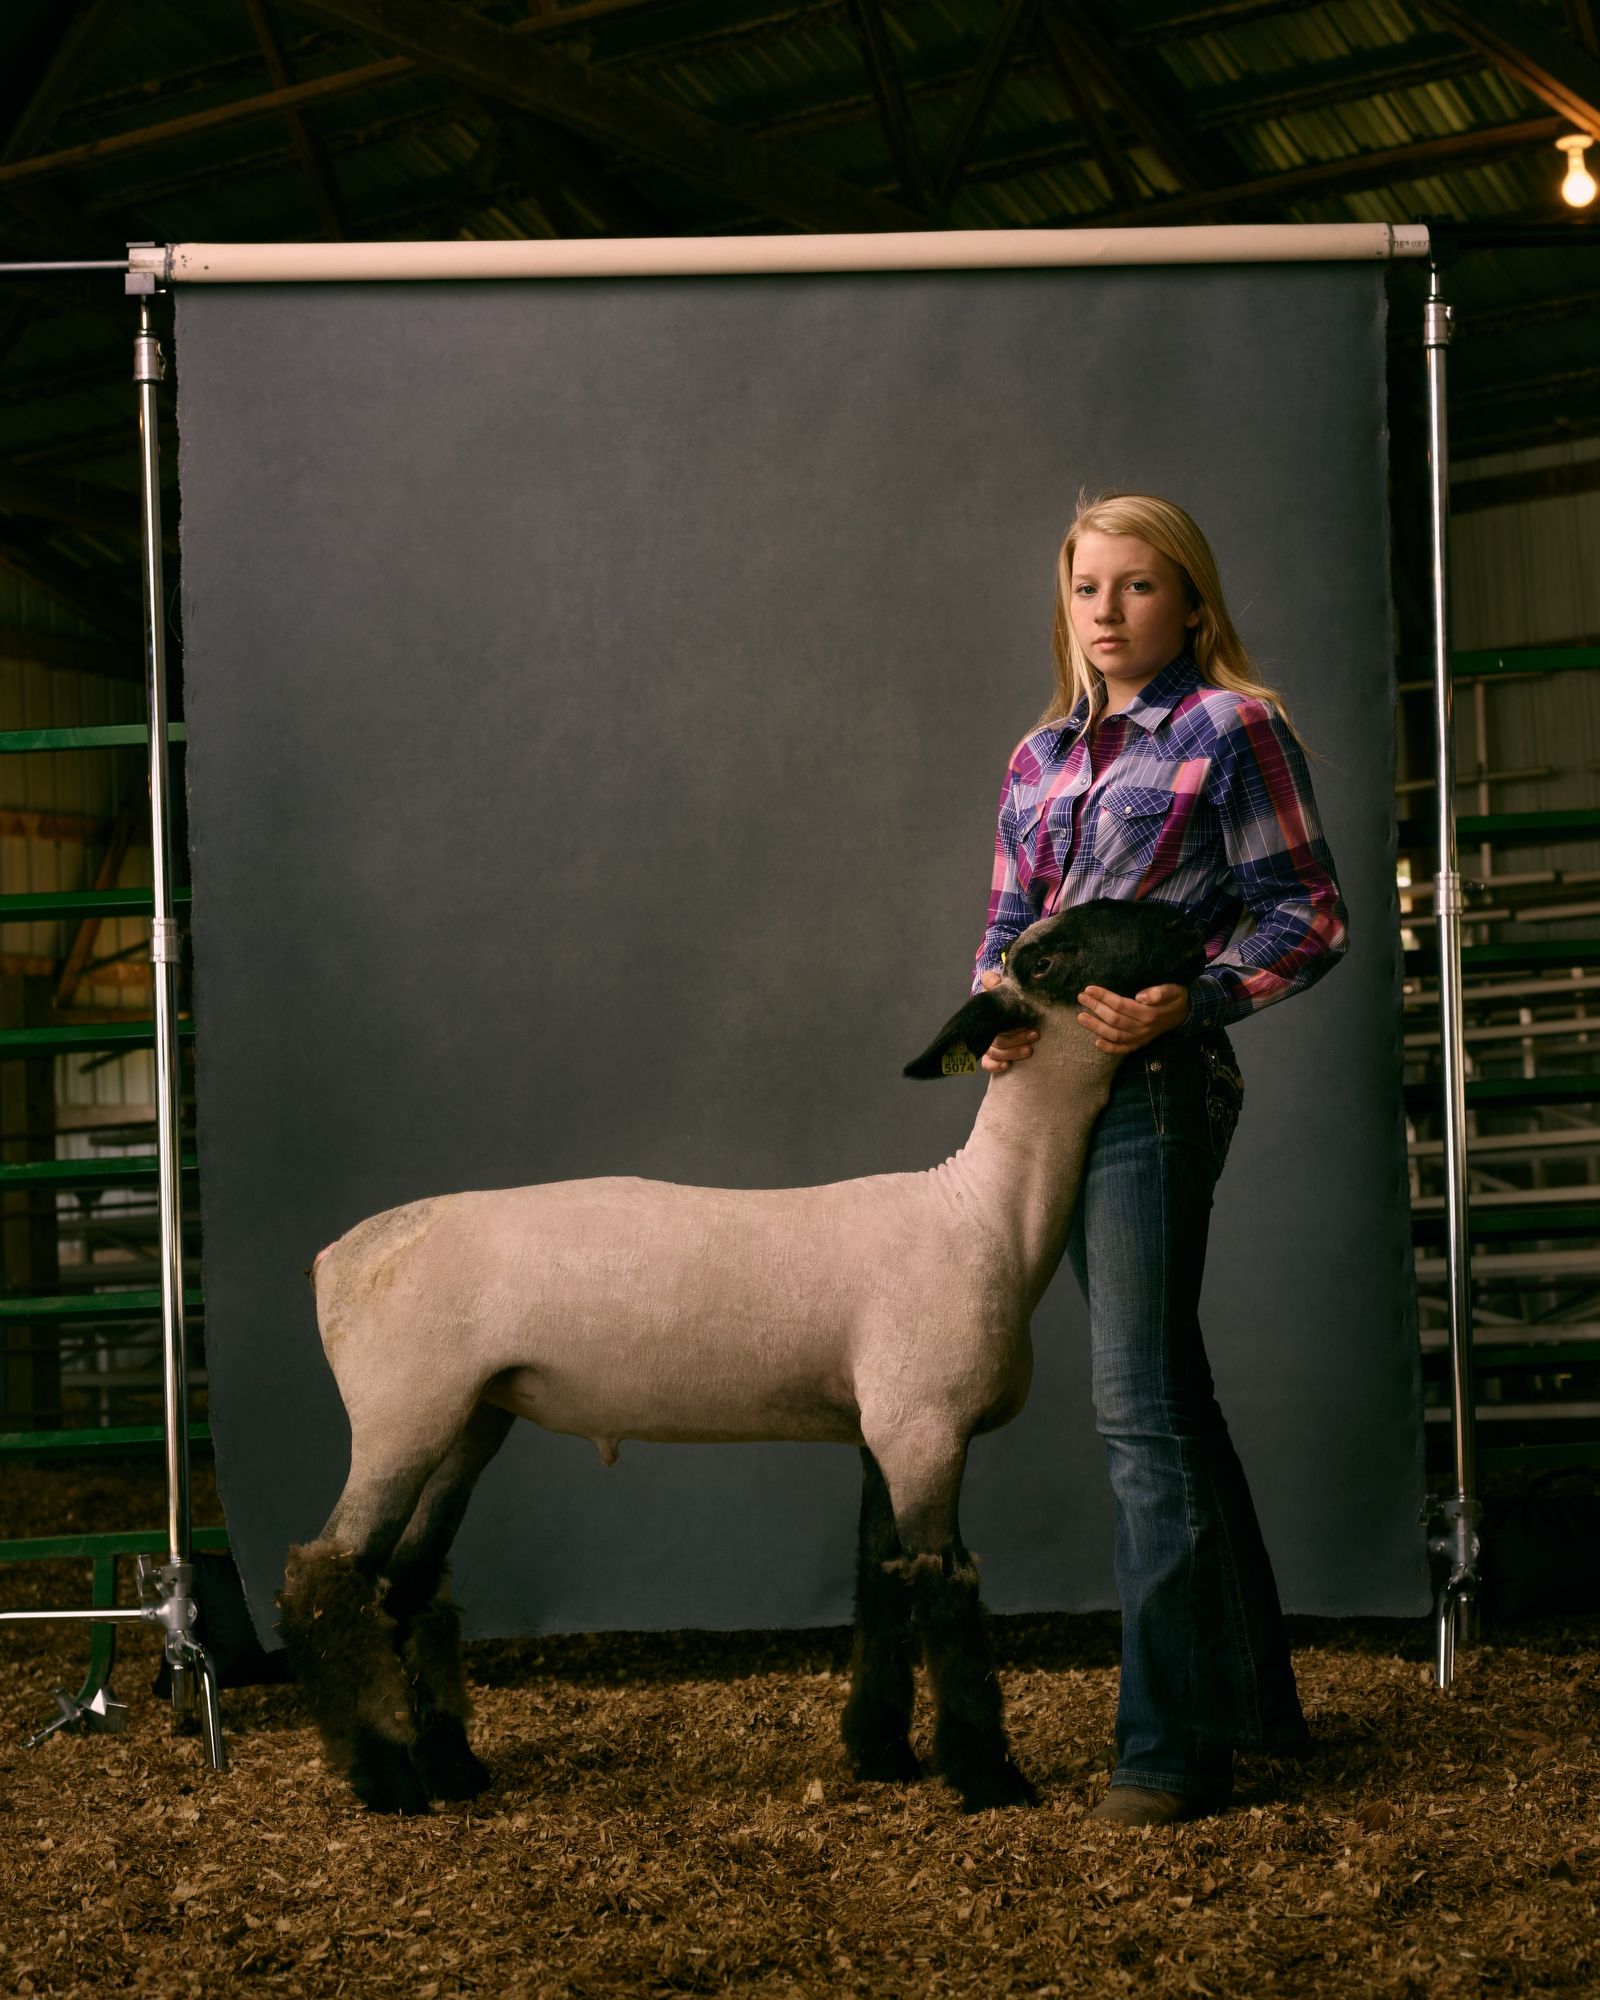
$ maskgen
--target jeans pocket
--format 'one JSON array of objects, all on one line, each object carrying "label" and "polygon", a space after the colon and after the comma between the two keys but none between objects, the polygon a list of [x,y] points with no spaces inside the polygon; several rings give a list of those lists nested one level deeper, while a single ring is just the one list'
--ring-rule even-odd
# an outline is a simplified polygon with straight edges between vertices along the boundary
[{"label": "jeans pocket", "polygon": [[1205,1096],[1212,1154],[1219,1175],[1225,1161],[1242,1107],[1244,1087],[1242,1076],[1230,1060],[1219,1051],[1205,1045],[1202,1050],[1205,1066]]}]

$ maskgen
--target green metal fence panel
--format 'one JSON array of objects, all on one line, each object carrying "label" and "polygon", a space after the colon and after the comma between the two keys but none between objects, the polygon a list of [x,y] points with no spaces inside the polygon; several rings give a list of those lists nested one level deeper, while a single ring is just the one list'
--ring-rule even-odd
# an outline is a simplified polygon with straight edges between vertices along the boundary
[{"label": "green metal fence panel", "polygon": [[[156,1179],[158,1170],[157,1155],[153,1153],[102,1160],[66,1160],[0,1163],[0,1190],[23,1185],[81,1186],[135,1184]],[[197,1171],[197,1158],[192,1152],[181,1156],[180,1167],[185,1174]]]},{"label": "green metal fence panel", "polygon": [[[63,1455],[83,1450],[91,1453],[159,1445],[164,1441],[164,1428],[159,1425],[135,1425],[0,1433],[0,1457]],[[207,1423],[193,1423],[187,1431],[191,1444],[210,1444],[212,1431]]]},{"label": "green metal fence panel", "polygon": [[[30,1059],[60,1054],[109,1051],[129,1047],[154,1046],[154,1023],[149,1019],[0,1030],[0,1060]],[[196,1032],[192,1018],[177,1023],[180,1040],[192,1041]]]},{"label": "green metal fence panel", "polygon": [[[1589,1204],[1555,1204],[1505,1210],[1472,1210],[1469,1202],[1469,1234],[1474,1240],[1516,1238],[1534,1239],[1600,1235],[1600,1206]],[[1441,1241],[1445,1232],[1444,1216],[1424,1215],[1413,1217],[1413,1236],[1421,1241]]]},{"label": "green metal fence panel", "polygon": [[[1477,1079],[1466,1082],[1465,1096],[1468,1106],[1481,1109],[1588,1103],[1600,1101],[1600,1075],[1550,1075],[1537,1079],[1505,1078]],[[1438,1084],[1408,1084],[1404,1093],[1407,1109],[1421,1113],[1442,1111],[1442,1100]]]},{"label": "green metal fence panel", "polygon": [[[1513,812],[1458,816],[1455,823],[1458,835],[1463,842],[1490,839],[1520,844],[1600,837],[1600,810],[1578,808],[1536,812]],[[1436,829],[1432,821],[1402,820],[1397,825],[1397,843],[1401,852],[1432,849],[1436,843]]]},{"label": "green metal fence panel", "polygon": [[[1464,971],[1471,973],[1530,971],[1539,973],[1600,966],[1600,939],[1485,944],[1464,947],[1461,956]],[[1405,970],[1411,977],[1438,973],[1438,949],[1426,947],[1405,953]]]},{"label": "green metal fence panel", "polygon": [[[161,1313],[162,1293],[158,1288],[68,1295],[20,1296],[0,1295],[0,1320],[13,1319],[147,1318]],[[203,1296],[199,1288],[185,1288],[184,1299],[186,1312],[203,1312]]]},{"label": "green metal fence panel", "polygon": [[1451,661],[1452,676],[1494,676],[1592,670],[1600,667],[1600,646],[1582,646],[1563,648],[1528,648],[1454,652]]},{"label": "green metal fence panel", "polygon": [[[146,745],[149,739],[148,725],[140,723],[0,731],[0,754]],[[168,743],[187,743],[186,724],[174,723],[168,726]]]},{"label": "green metal fence panel", "polygon": [[[89,1558],[96,1559],[114,1555],[165,1554],[169,1544],[164,1530],[147,1530],[84,1534],[0,1542],[0,1562]],[[227,1530],[219,1528],[194,1528],[190,1540],[197,1551],[224,1551],[228,1546]]]},{"label": "green metal fence panel", "polygon": [[[62,918],[153,916],[153,891],[142,888],[106,889],[38,892],[0,896],[0,923],[49,921]],[[174,906],[184,906],[192,902],[192,891],[187,885],[173,890]]]}]

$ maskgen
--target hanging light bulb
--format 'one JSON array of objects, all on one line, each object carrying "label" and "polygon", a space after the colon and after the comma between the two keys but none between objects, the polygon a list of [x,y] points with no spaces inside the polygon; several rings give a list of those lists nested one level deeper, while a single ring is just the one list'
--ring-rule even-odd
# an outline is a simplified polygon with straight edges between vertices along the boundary
[{"label": "hanging light bulb", "polygon": [[1568,135],[1556,140],[1557,148],[1567,155],[1569,165],[1560,189],[1564,200],[1573,207],[1584,207],[1596,199],[1597,183],[1584,164],[1584,153],[1591,140],[1587,135]]}]

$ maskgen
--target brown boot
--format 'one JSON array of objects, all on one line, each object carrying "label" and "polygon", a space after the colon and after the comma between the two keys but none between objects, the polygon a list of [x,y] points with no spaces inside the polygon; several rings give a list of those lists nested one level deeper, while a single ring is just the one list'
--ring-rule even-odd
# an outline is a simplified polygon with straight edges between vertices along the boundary
[{"label": "brown boot", "polygon": [[1182,1795],[1124,1785],[1110,1788],[1092,1810],[1089,1818],[1125,1826],[1161,1826],[1204,1817],[1225,1809],[1226,1801],[1199,1795]]}]

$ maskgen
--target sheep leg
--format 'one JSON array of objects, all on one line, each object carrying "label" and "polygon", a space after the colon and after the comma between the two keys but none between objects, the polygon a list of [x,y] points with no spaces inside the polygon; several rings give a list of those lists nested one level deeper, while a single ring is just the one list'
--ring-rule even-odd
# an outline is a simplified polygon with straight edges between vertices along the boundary
[{"label": "sheep leg", "polygon": [[395,1624],[395,1643],[408,1686],[416,1735],[410,1756],[430,1797],[461,1800],[479,1795],[490,1783],[490,1773],[470,1748],[465,1728],[471,1711],[460,1654],[460,1616],[448,1590],[447,1557],[478,1478],[503,1442],[514,1420],[511,1414],[490,1404],[480,1404],[443,1463],[432,1475],[388,1565],[388,1584],[381,1604]]},{"label": "sheep leg", "polygon": [[410,1756],[416,1733],[407,1685],[396,1650],[396,1624],[378,1601],[377,1581],[415,1509],[433,1466],[425,1461],[379,1476],[352,1477],[320,1537],[288,1552],[278,1626],[320,1735],[330,1767],[348,1778],[361,1802],[374,1810],[417,1814],[428,1810],[428,1794]]},{"label": "sheep leg", "polygon": [[1012,1758],[1004,1728],[1002,1699],[974,1560],[960,1539],[957,1506],[968,1441],[914,1437],[896,1439],[893,1449],[876,1451],[889,1486],[896,1528],[906,1554],[896,1566],[908,1585],[913,1625],[929,1675],[935,1702],[934,1768],[959,1792],[963,1811],[1037,1803],[1037,1792]]},{"label": "sheep leg", "polygon": [[862,1447],[863,1481],[859,1527],[851,1690],[840,1725],[854,1774],[862,1780],[905,1781],[920,1777],[922,1769],[908,1742],[914,1692],[915,1639],[912,1631],[910,1598],[905,1578],[890,1566],[902,1560],[904,1553],[895,1526],[888,1488],[872,1452]]}]

